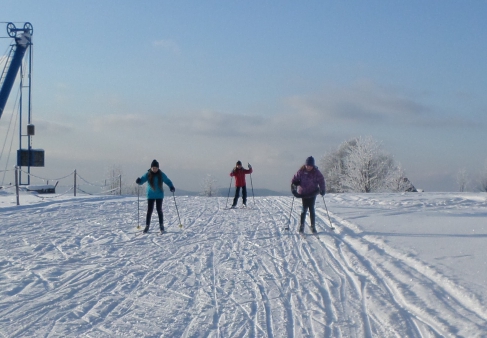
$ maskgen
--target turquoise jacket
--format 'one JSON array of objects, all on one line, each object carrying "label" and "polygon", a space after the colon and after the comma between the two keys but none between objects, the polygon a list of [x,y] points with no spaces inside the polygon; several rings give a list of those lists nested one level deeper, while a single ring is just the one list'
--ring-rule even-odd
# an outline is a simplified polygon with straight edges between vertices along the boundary
[{"label": "turquoise jacket", "polygon": [[[139,185],[141,185],[147,182],[147,187],[146,191],[147,195],[147,199],[163,199],[164,197],[164,190],[159,188],[159,175],[154,176],[154,190],[148,182],[148,177],[150,169],[140,178],[140,182]],[[164,183],[170,187],[174,187],[172,182],[163,172],[159,170],[161,174],[163,183]]]}]

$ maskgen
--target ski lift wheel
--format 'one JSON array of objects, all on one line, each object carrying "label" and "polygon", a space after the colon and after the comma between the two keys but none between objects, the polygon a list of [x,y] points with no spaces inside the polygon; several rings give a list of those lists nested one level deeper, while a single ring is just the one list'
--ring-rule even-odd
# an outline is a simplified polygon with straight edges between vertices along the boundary
[{"label": "ski lift wheel", "polygon": [[9,36],[9,37],[13,38],[17,37],[16,36],[17,31],[15,25],[11,22],[10,21],[7,25],[7,32]]},{"label": "ski lift wheel", "polygon": [[33,33],[33,27],[31,23],[30,22],[26,22],[24,25],[24,32],[27,31],[29,31],[29,33],[32,37]]}]

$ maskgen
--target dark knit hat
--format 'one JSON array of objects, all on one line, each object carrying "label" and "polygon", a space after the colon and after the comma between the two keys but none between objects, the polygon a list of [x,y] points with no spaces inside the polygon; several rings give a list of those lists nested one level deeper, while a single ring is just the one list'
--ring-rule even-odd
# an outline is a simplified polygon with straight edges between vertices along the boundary
[{"label": "dark knit hat", "polygon": [[158,161],[154,159],[151,164],[151,168],[154,167],[160,168],[159,167],[159,163]]},{"label": "dark knit hat", "polygon": [[311,166],[315,166],[315,161],[313,157],[311,156],[309,156],[306,160],[305,165]]},{"label": "dark knit hat", "polygon": [[236,162],[237,167],[238,165],[242,165],[242,162],[240,160]]}]

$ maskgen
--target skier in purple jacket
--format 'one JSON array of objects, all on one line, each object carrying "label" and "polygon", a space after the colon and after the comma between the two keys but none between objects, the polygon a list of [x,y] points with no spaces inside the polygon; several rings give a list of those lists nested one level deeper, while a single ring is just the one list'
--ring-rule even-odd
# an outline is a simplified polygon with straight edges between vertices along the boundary
[{"label": "skier in purple jacket", "polygon": [[317,233],[315,226],[315,204],[316,196],[319,194],[323,196],[325,195],[325,182],[324,177],[315,164],[315,159],[311,156],[306,159],[305,165],[302,166],[294,176],[291,183],[291,189],[294,196],[302,199],[302,209],[299,232],[304,234],[304,226],[307,212],[309,208],[310,214],[311,225],[310,227],[313,234]]}]

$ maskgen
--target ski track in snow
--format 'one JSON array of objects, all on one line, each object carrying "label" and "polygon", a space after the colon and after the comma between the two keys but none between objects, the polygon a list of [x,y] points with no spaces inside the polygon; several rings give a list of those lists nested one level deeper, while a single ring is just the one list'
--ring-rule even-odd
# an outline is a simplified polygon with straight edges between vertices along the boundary
[{"label": "ski track in snow", "polygon": [[[129,197],[94,197],[2,208],[2,219],[0,257],[0,337],[42,336],[123,337],[440,337],[448,336],[480,337],[487,332],[487,309],[478,299],[418,259],[391,247],[377,237],[362,233],[356,224],[330,212],[335,231],[329,230],[328,217],[322,204],[317,204],[317,236],[297,236],[299,208],[295,200],[289,231],[283,230],[289,219],[291,197],[259,197],[249,203],[250,209],[225,210],[225,198],[177,197],[183,230],[178,228],[179,221],[171,198],[164,199],[166,234],[158,236],[157,215],[153,216],[149,235],[136,234],[137,199]],[[145,214],[145,203],[140,204],[141,224]],[[403,206],[400,212],[407,212],[407,206]]]}]

